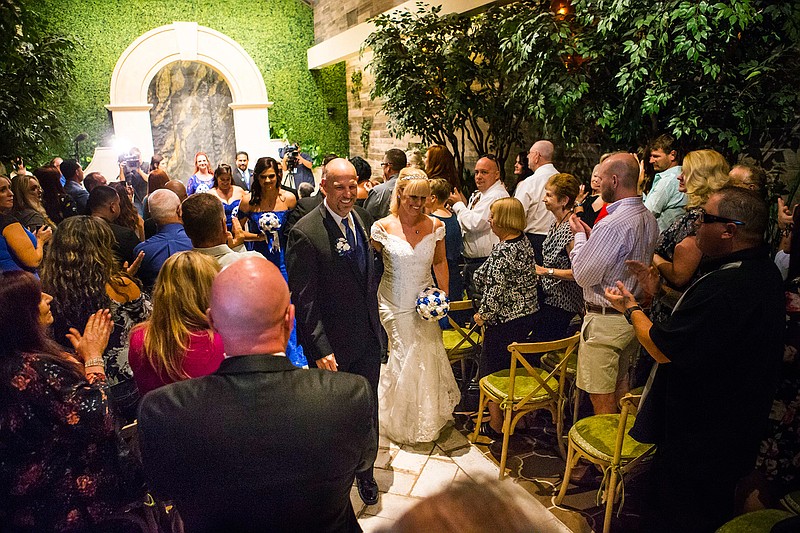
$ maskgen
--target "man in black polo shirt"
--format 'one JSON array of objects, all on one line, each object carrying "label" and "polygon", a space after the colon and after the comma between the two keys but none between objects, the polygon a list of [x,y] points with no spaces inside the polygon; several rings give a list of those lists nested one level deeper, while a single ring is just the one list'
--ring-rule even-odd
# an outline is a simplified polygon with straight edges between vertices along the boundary
[{"label": "man in black polo shirt", "polygon": [[697,229],[697,245],[707,258],[707,273],[685,292],[670,318],[662,324],[652,324],[622,282],[605,292],[610,302],[630,320],[642,345],[659,364],[651,384],[646,391],[636,422],[630,433],[636,440],[657,444],[653,473],[654,507],[657,515],[647,527],[653,531],[712,531],[733,516],[736,482],[752,469],[774,392],[777,372],[782,356],[784,318],[782,280],[763,243],[769,211],[763,201],[749,190],[726,187],[709,198]]}]

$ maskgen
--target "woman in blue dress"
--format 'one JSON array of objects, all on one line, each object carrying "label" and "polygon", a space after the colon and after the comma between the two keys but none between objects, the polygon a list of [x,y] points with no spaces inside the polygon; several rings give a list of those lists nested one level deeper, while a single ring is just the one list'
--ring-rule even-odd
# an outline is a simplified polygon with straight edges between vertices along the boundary
[{"label": "woman in blue dress", "polygon": [[[214,172],[213,187],[210,192],[216,195],[222,202],[226,219],[226,224],[228,231],[234,233],[232,227],[234,218],[238,218],[238,214],[241,202],[248,194],[243,188],[233,184],[231,167],[227,164],[221,163]],[[243,245],[238,249],[235,251],[241,251],[245,249]]]},{"label": "woman in blue dress", "polygon": [[205,152],[200,151],[195,154],[195,173],[188,180],[186,186],[188,196],[198,192],[209,192],[213,186],[213,175],[211,171],[212,166],[210,160]]},{"label": "woman in blue dress", "polygon": [[[248,228],[245,232],[245,240],[251,242],[254,250],[259,252],[279,268],[285,279],[288,279],[285,263],[286,236],[283,229],[289,212],[295,207],[297,200],[293,194],[280,188],[282,172],[279,162],[271,157],[262,157],[257,160],[254,169],[250,195],[242,198],[239,205],[239,218],[247,220]],[[296,341],[296,329],[293,328],[287,348],[287,356],[294,365],[302,367],[308,364],[302,348]]]}]

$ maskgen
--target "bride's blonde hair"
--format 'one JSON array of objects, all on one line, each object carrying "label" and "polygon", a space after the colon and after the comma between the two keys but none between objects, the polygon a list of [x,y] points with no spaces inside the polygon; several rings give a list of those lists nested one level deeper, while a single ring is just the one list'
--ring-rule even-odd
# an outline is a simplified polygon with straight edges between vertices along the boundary
[{"label": "bride's blonde hair", "polygon": [[390,214],[397,215],[400,198],[404,192],[409,195],[427,197],[431,194],[430,182],[423,170],[406,167],[399,174],[398,179],[390,205]]}]

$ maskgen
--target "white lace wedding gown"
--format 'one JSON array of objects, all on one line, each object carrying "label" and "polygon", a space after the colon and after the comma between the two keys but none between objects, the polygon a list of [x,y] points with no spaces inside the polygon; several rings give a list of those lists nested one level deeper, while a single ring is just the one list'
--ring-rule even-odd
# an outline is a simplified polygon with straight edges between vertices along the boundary
[{"label": "white lace wedding gown", "polygon": [[460,393],[444,348],[441,330],[437,321],[424,321],[415,310],[417,294],[432,283],[431,268],[437,241],[445,238],[445,228],[441,226],[421,240],[415,248],[402,238],[388,234],[377,222],[372,228],[372,238],[383,246],[382,254],[385,268],[378,292],[380,317],[389,339],[389,360],[381,376],[378,391],[379,421],[382,434],[399,443],[434,442],[443,427],[453,419],[453,410],[460,399]]}]

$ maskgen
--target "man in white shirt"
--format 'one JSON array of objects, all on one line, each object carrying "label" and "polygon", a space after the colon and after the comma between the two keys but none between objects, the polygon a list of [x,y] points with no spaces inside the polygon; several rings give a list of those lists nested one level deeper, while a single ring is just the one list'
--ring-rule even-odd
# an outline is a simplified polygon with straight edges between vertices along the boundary
[{"label": "man in white shirt", "polygon": [[493,247],[499,240],[492,231],[489,223],[490,207],[495,200],[509,196],[500,178],[499,165],[494,155],[489,154],[479,159],[475,166],[475,181],[477,189],[468,201],[457,188],[450,196],[450,202],[456,215],[461,228],[464,245],[463,254],[466,262],[463,273],[464,282],[469,298],[473,293],[473,274],[489,255]]},{"label": "man in white shirt", "polygon": [[526,213],[526,225],[525,232],[533,247],[537,264],[541,265],[543,260],[542,249],[545,238],[554,219],[552,214],[546,208],[543,201],[545,186],[550,177],[558,173],[552,162],[554,151],[554,145],[548,140],[539,140],[532,145],[528,154],[529,168],[535,172],[516,186],[515,197],[522,203]]},{"label": "man in white shirt", "polygon": [[678,177],[682,171],[679,154],[676,148],[675,139],[670,135],[664,134],[655,139],[651,146],[650,161],[656,172],[652,186],[648,194],[644,198],[645,205],[656,218],[660,232],[666,230],[678,216],[682,215],[687,201],[686,195],[678,190]]}]

